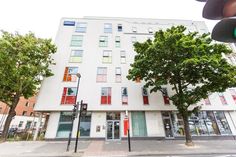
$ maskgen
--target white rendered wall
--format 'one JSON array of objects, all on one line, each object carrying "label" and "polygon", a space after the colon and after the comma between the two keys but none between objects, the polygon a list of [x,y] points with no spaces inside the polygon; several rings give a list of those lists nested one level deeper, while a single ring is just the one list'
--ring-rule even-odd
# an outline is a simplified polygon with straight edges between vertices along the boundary
[{"label": "white rendered wall", "polygon": [[[92,113],[91,122],[91,126],[90,137],[101,138],[105,138],[106,136],[105,137],[106,131],[106,112],[94,112]],[[98,126],[100,127],[100,131],[98,132],[96,131],[96,127]]]},{"label": "white rendered wall", "polygon": [[58,127],[58,124],[60,116],[60,112],[51,112],[49,118],[46,132],[45,137],[46,139],[55,138],[56,138],[57,131]]},{"label": "white rendered wall", "polygon": [[163,137],[165,136],[163,123],[161,115],[161,112],[151,112],[147,111],[149,112],[145,112],[146,119],[147,133],[148,137]]}]

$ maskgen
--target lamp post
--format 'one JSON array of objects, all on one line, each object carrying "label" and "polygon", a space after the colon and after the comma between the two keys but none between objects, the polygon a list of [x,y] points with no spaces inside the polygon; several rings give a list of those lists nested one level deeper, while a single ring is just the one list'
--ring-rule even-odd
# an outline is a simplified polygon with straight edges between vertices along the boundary
[{"label": "lamp post", "polygon": [[[78,73],[75,75],[78,77],[77,88],[76,94],[75,97],[75,102],[73,112],[76,112],[76,114],[74,113],[72,113],[72,117],[71,130],[70,130],[68,142],[67,147],[67,151],[69,151],[69,149],[71,141],[72,134],[74,122],[75,116],[77,117],[78,111],[79,104],[77,104],[77,98],[79,87],[81,75],[82,74]],[[77,111],[75,111],[76,109]]]}]

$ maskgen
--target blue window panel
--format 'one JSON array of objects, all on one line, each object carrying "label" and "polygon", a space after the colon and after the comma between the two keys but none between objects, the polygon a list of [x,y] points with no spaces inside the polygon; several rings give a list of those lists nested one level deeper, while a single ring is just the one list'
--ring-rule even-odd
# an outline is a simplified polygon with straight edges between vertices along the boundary
[{"label": "blue window panel", "polygon": [[64,21],[64,26],[75,26],[75,21]]}]

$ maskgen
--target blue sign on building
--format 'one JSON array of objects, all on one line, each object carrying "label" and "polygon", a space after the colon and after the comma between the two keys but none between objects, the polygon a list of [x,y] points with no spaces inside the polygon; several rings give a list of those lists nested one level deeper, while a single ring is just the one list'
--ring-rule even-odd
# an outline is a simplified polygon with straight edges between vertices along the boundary
[{"label": "blue sign on building", "polygon": [[75,26],[75,21],[64,21],[64,26]]}]

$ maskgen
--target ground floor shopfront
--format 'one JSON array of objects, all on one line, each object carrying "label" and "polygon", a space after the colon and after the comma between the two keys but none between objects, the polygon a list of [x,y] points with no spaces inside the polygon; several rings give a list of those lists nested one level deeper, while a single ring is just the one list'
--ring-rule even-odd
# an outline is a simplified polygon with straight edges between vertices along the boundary
[{"label": "ground floor shopfront", "polygon": [[[148,138],[150,137],[172,139],[182,137],[184,136],[183,121],[181,117],[177,112],[173,111],[135,111],[127,112],[123,111],[107,112],[102,112],[95,111],[91,112],[88,112],[87,115],[81,118],[80,129],[79,134],[81,138],[100,138],[108,140],[119,140],[127,137],[127,129],[129,124],[130,132],[131,137],[136,138]],[[236,112],[232,111],[202,111],[197,114],[192,115],[189,119],[189,124],[192,135],[198,137],[228,136],[232,136],[236,135]],[[71,112],[51,112],[45,137],[47,139],[56,139],[67,138],[71,129],[72,124],[71,121]],[[78,122],[78,118],[74,122],[72,137],[75,137]],[[126,121],[129,119],[129,123]]]}]

